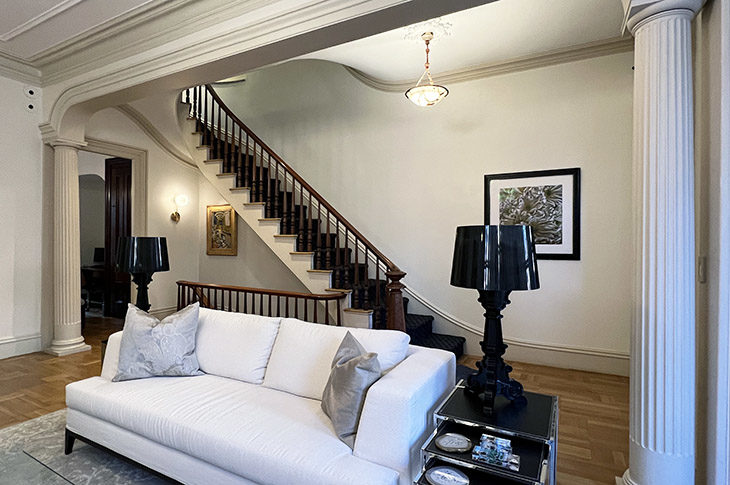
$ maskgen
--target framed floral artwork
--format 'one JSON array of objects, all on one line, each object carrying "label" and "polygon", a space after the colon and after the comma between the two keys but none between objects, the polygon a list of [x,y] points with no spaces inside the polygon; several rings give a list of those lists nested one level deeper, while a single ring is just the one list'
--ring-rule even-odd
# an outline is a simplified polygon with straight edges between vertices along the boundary
[{"label": "framed floral artwork", "polygon": [[236,214],[231,205],[209,205],[207,208],[207,255],[229,255],[233,256],[237,255],[237,237]]},{"label": "framed floral artwork", "polygon": [[523,224],[532,226],[538,259],[580,260],[580,168],[561,169],[485,175],[485,224],[516,225]]}]

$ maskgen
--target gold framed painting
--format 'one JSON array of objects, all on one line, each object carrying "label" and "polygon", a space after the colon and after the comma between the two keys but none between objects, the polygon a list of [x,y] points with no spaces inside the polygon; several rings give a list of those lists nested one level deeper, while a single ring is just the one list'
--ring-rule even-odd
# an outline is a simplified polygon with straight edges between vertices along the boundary
[{"label": "gold framed painting", "polygon": [[233,208],[229,205],[208,205],[207,210],[207,255],[222,255],[237,256],[237,237],[236,214]]}]

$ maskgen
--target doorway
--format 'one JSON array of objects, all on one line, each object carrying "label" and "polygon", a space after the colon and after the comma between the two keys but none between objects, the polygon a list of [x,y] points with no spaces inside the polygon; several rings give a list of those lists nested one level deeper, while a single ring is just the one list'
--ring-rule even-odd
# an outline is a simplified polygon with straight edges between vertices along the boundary
[{"label": "doorway", "polygon": [[130,279],[128,274],[116,272],[116,263],[118,238],[131,235],[132,209],[132,161],[127,158],[113,157],[84,152],[79,153],[79,187],[81,270],[81,280],[83,305],[82,322],[86,320],[86,316],[123,318],[130,298]]}]

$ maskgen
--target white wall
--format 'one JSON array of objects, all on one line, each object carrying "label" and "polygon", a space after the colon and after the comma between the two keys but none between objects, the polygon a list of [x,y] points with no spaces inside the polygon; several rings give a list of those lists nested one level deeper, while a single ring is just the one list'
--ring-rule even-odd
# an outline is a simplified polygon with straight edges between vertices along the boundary
[{"label": "white wall", "polygon": [[[146,150],[148,154],[147,171],[147,234],[132,234],[136,236],[166,236],[170,261],[170,271],[156,273],[150,286],[150,301],[153,312],[168,312],[176,307],[176,280],[198,280],[198,259],[199,253],[198,220],[194,209],[198,202],[198,171],[174,158],[162,149],[122,113],[115,109],[105,109],[93,115],[87,126],[86,136]],[[181,209],[182,218],[178,224],[169,219],[175,208],[174,196],[181,193],[187,195],[190,201],[189,206]],[[131,299],[136,300],[136,286]]]},{"label": "white wall", "polygon": [[408,274],[404,282],[443,313],[437,320],[439,331],[468,335],[468,351],[476,355],[484,317],[475,292],[448,285],[456,226],[483,223],[483,178],[485,174],[571,167],[582,168],[582,257],[580,261],[540,261],[541,290],[512,293],[512,304],[505,310],[504,333],[512,342],[507,358],[627,374],[631,307],[631,172],[632,52],[454,84],[448,98],[433,109],[416,108],[400,93],[385,93],[362,85],[340,66],[320,61],[296,61],[250,73],[245,84],[218,87],[221,96],[233,111],[289,163],[365,235]]},{"label": "white wall", "polygon": [[[43,224],[42,177],[43,164],[41,139],[38,125],[41,121],[37,106],[41,105],[39,99],[31,100],[24,95],[22,83],[0,76],[0,111],[3,115],[3,126],[0,132],[0,167],[2,174],[0,182],[0,266],[2,273],[0,280],[0,306],[3,310],[0,314],[0,358],[41,349],[41,280],[43,276],[42,245]],[[34,104],[36,109],[30,112],[25,109],[28,104]]]},{"label": "white wall", "polygon": [[260,288],[276,289],[309,293],[307,289],[288,268],[247,224],[237,215],[238,241],[238,256],[207,255],[206,236],[206,229],[207,206],[228,203],[207,180],[201,176],[199,185],[200,257],[199,277],[201,282]]}]

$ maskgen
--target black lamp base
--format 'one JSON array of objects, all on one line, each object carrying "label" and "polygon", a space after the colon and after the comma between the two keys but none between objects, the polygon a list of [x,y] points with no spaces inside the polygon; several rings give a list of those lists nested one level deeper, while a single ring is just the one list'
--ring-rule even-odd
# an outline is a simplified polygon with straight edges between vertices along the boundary
[{"label": "black lamp base", "polygon": [[150,282],[152,282],[152,273],[133,273],[132,278],[133,282],[137,285],[137,292],[136,307],[148,313],[151,306],[149,302],[148,291],[148,286]]},{"label": "black lamp base", "polygon": [[508,298],[510,291],[503,291],[479,290],[479,300],[485,311],[485,319],[484,340],[480,343],[484,355],[481,361],[477,362],[477,373],[467,377],[466,392],[482,401],[482,409],[485,415],[489,416],[493,414],[495,397],[499,394],[516,403],[525,404],[527,399],[523,396],[523,388],[520,383],[509,377],[512,367],[505,363],[502,357],[507,347],[503,340],[501,322],[502,317],[501,312],[509,303]]}]

